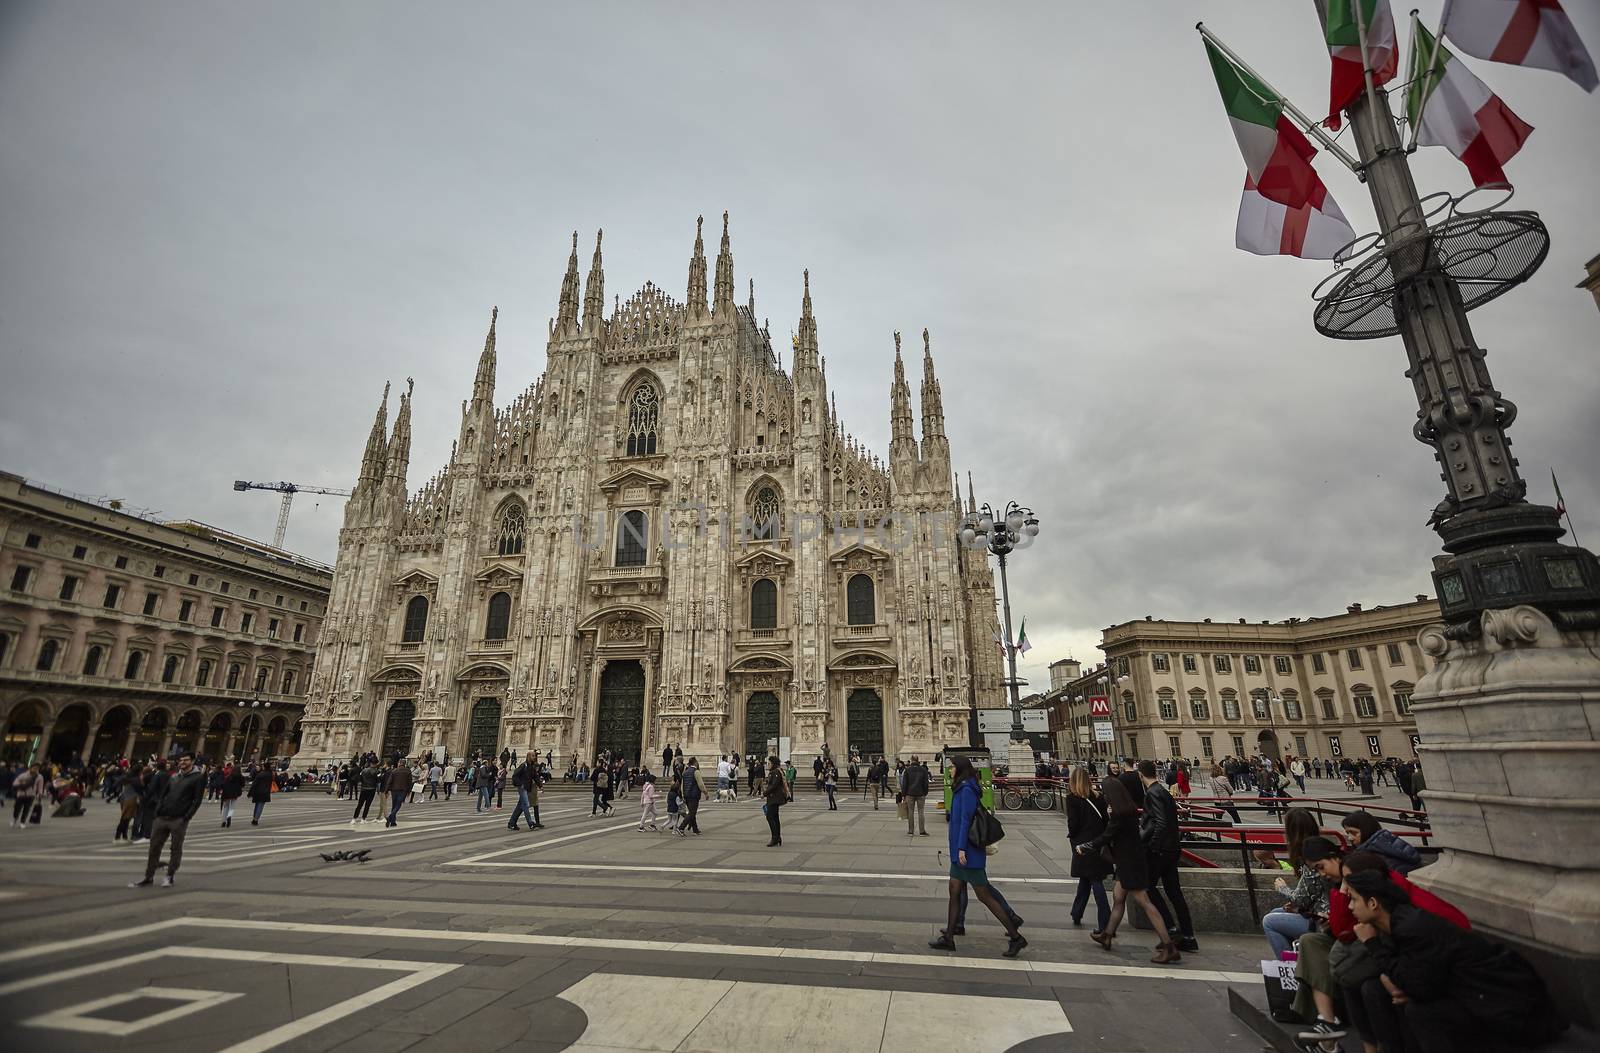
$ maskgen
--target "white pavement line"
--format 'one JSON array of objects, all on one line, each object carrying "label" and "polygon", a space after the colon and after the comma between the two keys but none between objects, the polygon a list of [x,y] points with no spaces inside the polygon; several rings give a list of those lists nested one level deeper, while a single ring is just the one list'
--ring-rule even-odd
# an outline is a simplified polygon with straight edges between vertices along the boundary
[{"label": "white pavement line", "polygon": [[[863,872],[850,871],[790,870],[758,868],[680,867],[594,863],[526,862],[480,862],[504,853],[491,853],[483,856],[441,864],[448,866],[476,865],[490,867],[546,869],[576,869],[588,871],[611,871],[653,873],[751,876],[777,876],[789,879],[820,878],[851,878],[880,880],[947,881],[949,875],[938,873],[927,874]],[[1005,875],[996,879],[1003,882],[1048,885],[1077,885],[1077,878],[1026,877]]]},{"label": "white pavement line", "polygon": [[[106,937],[103,933],[0,952],[0,963],[29,957],[35,955],[46,956],[61,952],[97,945]],[[181,926],[186,923],[182,918],[166,920],[114,931],[112,935],[117,938],[132,938]]]},{"label": "white pavement line", "polygon": [[[228,1048],[224,1053],[262,1053],[342,1018],[455,970],[461,966],[451,963],[438,963],[274,952],[273,964],[352,968],[404,972],[408,975],[284,1024]],[[100,972],[124,969],[128,966],[167,957],[192,958],[238,962],[249,961],[248,956],[235,949],[192,947],[164,948],[48,974],[32,976],[0,986],[0,996]],[[134,929],[103,935],[114,937]],[[262,923],[267,928],[281,927],[271,923]],[[191,923],[181,918],[178,924]]]},{"label": "white pavement line", "polygon": [[[613,826],[596,828],[563,837],[542,841],[528,845],[520,845],[444,864],[452,866],[480,865],[479,861],[517,852],[528,852],[563,843],[629,828],[635,828],[639,825],[633,821]],[[500,864],[480,864],[495,866],[521,866],[529,864],[498,863]]]},{"label": "white pavement line", "polygon": [[[1071,975],[1114,975],[1143,978],[1253,984],[1260,982],[1258,973],[1085,963],[1060,963],[900,953],[858,952],[803,948],[783,948],[707,943],[636,940],[615,940],[493,931],[407,928],[188,916],[158,925],[105,932],[82,940],[64,941],[73,946],[84,946],[142,933],[154,928],[184,925],[225,930],[282,931],[312,934],[454,941],[464,943],[496,943],[529,946],[581,946],[587,948],[846,961],[953,969],[974,969]],[[27,948],[10,956],[25,957],[63,949],[62,943]],[[354,958],[352,964],[366,963],[372,959]],[[231,950],[224,953],[236,956],[247,952]],[[274,952],[274,961],[285,957]],[[98,966],[84,967],[93,972]]]}]

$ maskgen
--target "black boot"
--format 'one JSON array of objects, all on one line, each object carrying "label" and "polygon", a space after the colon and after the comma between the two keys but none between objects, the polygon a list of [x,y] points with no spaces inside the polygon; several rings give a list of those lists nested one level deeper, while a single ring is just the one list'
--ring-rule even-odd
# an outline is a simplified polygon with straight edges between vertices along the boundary
[{"label": "black boot", "polygon": [[930,948],[939,950],[952,951],[956,950],[956,945],[951,935],[942,931],[937,940],[929,942]]}]

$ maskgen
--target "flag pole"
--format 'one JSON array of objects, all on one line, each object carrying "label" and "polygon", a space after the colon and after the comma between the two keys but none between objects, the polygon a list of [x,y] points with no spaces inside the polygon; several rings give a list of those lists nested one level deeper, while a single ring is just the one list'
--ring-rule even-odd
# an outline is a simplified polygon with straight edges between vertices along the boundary
[{"label": "flag pole", "polygon": [[[1415,152],[1425,107],[1436,84],[1443,79],[1442,75],[1436,78],[1433,73],[1451,11],[1451,1],[1446,1],[1423,76],[1423,86],[1417,109],[1416,120],[1413,122],[1405,149],[1407,153]],[[1413,9],[1411,13],[1412,23],[1412,50],[1416,50],[1416,32],[1420,23],[1417,10]]]},{"label": "flag pole", "polygon": [[1574,545],[1581,548],[1581,542],[1577,537],[1572,522],[1570,511],[1565,505],[1554,470],[1552,468],[1551,473],[1553,486],[1556,496],[1558,510],[1566,516],[1568,527],[1568,531],[1572,537]]},{"label": "flag pole", "polygon": [[1196,25],[1197,31],[1236,65],[1268,88],[1291,116],[1300,123],[1306,132],[1316,138],[1325,148],[1348,168],[1364,180],[1361,166],[1358,161],[1339,146],[1319,125],[1312,121],[1280,92],[1201,22]]},{"label": "flag pole", "polygon": [[1365,86],[1369,102],[1368,116],[1372,123],[1374,142],[1380,139],[1378,125],[1380,110],[1384,117],[1392,119],[1392,115],[1387,107],[1378,96],[1370,64],[1367,39],[1367,30],[1361,0],[1352,0],[1351,7],[1356,19]]}]

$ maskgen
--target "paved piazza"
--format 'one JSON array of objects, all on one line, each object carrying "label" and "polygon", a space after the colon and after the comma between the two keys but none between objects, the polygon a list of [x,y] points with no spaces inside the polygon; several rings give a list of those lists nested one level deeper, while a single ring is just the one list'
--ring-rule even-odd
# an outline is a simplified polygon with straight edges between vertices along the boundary
[{"label": "paved piazza", "polygon": [[[220,830],[212,801],[194,819],[175,888],[130,889],[146,853],[113,843],[114,807],[92,803],[85,818],[50,820],[30,831],[5,829],[0,900],[0,1018],[13,1028],[8,1048],[36,1051],[154,1051],[181,1041],[185,1053],[316,1053],[357,1043],[362,1053],[408,1050],[737,1051],[814,1048],[836,1053],[887,1053],[955,1044],[965,1052],[1260,1049],[1226,1011],[1229,985],[1258,986],[1259,939],[1202,935],[1202,952],[1169,969],[1150,966],[1147,935],[1127,926],[1115,954],[1101,951],[1070,923],[1064,823],[1051,812],[1006,815],[1008,836],[990,871],[1026,922],[1030,945],[1016,962],[999,957],[1005,940],[979,904],[954,956],[927,950],[944,917],[944,822],[931,815],[930,837],[908,837],[893,811],[845,794],[836,813],[806,791],[784,813],[784,847],[769,850],[759,804],[746,799],[702,807],[700,838],[637,831],[637,799],[619,800],[615,817],[590,818],[587,793],[547,792],[539,832],[508,832],[509,809],[475,816],[471,797],[406,805],[396,829],[348,826],[351,805],[315,791],[277,795],[257,829],[243,807],[232,829]],[[369,863],[323,863],[321,853],[371,847]]]}]

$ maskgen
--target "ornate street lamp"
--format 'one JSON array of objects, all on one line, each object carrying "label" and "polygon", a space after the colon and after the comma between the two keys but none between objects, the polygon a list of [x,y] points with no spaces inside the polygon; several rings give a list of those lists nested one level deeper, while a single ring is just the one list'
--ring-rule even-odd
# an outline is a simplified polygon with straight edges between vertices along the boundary
[{"label": "ornate street lamp", "polygon": [[989,504],[981,505],[981,511],[967,515],[958,531],[961,542],[970,548],[983,544],[998,558],[1001,585],[1005,640],[1009,676],[1006,682],[1009,692],[1012,721],[1010,739],[1013,744],[1028,742],[1022,723],[1015,649],[1012,645],[1012,626],[1007,573],[1007,556],[1016,549],[1027,547],[1039,532],[1039,520],[1031,510],[1012,501],[1008,503],[1003,515],[997,515]]}]

